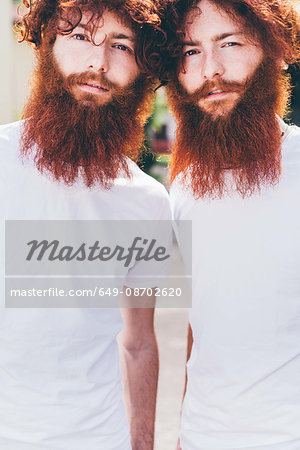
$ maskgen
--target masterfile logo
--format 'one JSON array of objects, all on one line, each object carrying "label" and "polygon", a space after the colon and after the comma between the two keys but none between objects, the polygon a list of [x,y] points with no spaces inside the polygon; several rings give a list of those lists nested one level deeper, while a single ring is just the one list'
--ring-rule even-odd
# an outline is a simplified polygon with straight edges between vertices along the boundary
[{"label": "masterfile logo", "polygon": [[131,245],[127,248],[117,244],[114,248],[104,245],[101,247],[99,241],[95,241],[91,246],[86,243],[81,243],[78,248],[66,245],[62,245],[57,239],[50,242],[46,240],[39,241],[33,240],[26,244],[31,248],[25,260],[30,261],[35,258],[40,262],[45,256],[50,261],[89,261],[109,261],[114,259],[117,261],[124,261],[124,266],[128,268],[133,261],[150,261],[153,259],[156,261],[164,261],[170,257],[165,246],[157,246],[157,239],[152,239],[149,241],[140,237],[135,237]]},{"label": "masterfile logo", "polygon": [[[5,279],[6,307],[22,308],[26,307],[35,308],[45,307],[50,308],[80,308],[119,307],[121,296],[130,298],[129,307],[146,307],[139,302],[141,297],[157,297],[157,306],[170,307],[188,307],[190,298],[181,282],[191,278],[191,274],[186,272],[185,267],[180,263],[178,248],[174,244],[173,225],[171,221],[6,221],[5,264]],[[186,236],[191,235],[191,225],[187,222]]]}]

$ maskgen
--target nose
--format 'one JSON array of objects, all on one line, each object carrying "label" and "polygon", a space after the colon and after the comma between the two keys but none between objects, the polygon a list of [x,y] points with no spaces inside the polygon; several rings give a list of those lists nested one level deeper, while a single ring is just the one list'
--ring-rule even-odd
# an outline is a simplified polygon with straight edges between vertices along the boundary
[{"label": "nose", "polygon": [[217,53],[217,52],[212,51],[205,54],[202,69],[202,74],[203,78],[208,79],[212,79],[215,77],[223,76],[225,69],[220,57]]},{"label": "nose", "polygon": [[109,69],[109,63],[107,51],[105,43],[105,36],[102,41],[102,42],[99,43],[99,41],[91,45],[91,46],[87,54],[86,63],[88,69],[97,72],[107,72]]}]

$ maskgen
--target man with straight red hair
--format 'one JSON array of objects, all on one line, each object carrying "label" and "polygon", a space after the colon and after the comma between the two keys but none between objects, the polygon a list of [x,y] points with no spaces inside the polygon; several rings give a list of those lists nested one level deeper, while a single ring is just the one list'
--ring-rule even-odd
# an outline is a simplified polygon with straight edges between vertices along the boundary
[{"label": "man with straight red hair", "polygon": [[[18,31],[21,39],[34,46],[37,59],[31,82],[31,92],[23,113],[23,121],[0,126],[0,168],[1,238],[4,246],[4,220],[9,220],[6,231],[14,224],[39,224],[43,241],[50,222],[56,231],[58,224],[72,221],[63,247],[56,259],[58,268],[68,266],[67,260],[87,261],[85,267],[98,267],[90,281],[96,283],[95,304],[80,289],[67,291],[66,296],[50,295],[58,289],[48,289],[54,278],[48,277],[39,291],[48,298],[32,297],[36,291],[21,289],[23,301],[16,306],[8,301],[8,291],[4,292],[4,247],[1,253],[0,384],[0,448],[4,450],[130,450],[152,450],[154,443],[154,427],[158,366],[157,346],[153,326],[154,294],[145,295],[139,287],[152,287],[152,280],[142,286],[140,280],[144,272],[142,258],[129,264],[114,266],[106,277],[100,279],[100,246],[105,245],[105,233],[100,232],[98,221],[116,224],[114,239],[126,240],[126,221],[141,223],[170,218],[168,196],[163,186],[142,172],[135,163],[144,139],[144,125],[150,113],[154,94],[155,52],[151,43],[159,31],[160,18],[153,0],[24,0]],[[72,256],[69,241],[73,235],[95,223],[98,240],[89,248],[90,234],[83,233],[81,248]],[[116,337],[123,328],[121,345],[129,424],[126,420]],[[118,300],[124,291],[129,308],[124,310],[122,319]],[[6,246],[6,258],[12,257],[13,270],[20,253],[10,254],[10,249]],[[38,258],[32,282],[39,283],[42,276],[35,277],[42,261]],[[101,247],[104,262],[109,264],[108,247]],[[12,241],[22,241],[25,230],[21,229]],[[106,307],[98,307],[104,293],[107,297]],[[113,279],[113,288],[103,289],[104,283]],[[74,273],[70,270],[68,281],[72,284]],[[58,277],[57,284],[66,281],[66,277]],[[26,268],[31,262],[25,258]]]},{"label": "man with straight red hair", "polygon": [[[182,412],[180,443],[182,450],[300,450],[300,442],[300,211],[300,130],[295,126],[289,126],[282,120],[288,105],[290,85],[285,69],[299,58],[299,18],[294,7],[297,3],[287,0],[179,0],[168,4],[164,30],[169,34],[167,67],[169,103],[178,124],[171,164],[171,201],[175,220],[193,220],[193,275],[187,372],[187,383]],[[184,236],[179,225],[178,232],[183,254],[185,254]]]}]

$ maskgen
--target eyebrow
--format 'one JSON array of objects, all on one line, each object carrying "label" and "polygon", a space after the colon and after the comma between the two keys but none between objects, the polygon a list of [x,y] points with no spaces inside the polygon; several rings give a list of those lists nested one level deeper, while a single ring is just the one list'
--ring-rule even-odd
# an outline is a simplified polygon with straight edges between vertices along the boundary
[{"label": "eyebrow", "polygon": [[133,42],[137,41],[136,40],[135,36],[129,36],[122,33],[113,33],[109,35],[111,38],[115,39],[128,40]]},{"label": "eyebrow", "polygon": [[[220,34],[213,37],[213,42],[218,42],[228,37],[235,36],[244,35],[245,33],[241,31],[242,32],[232,32]],[[185,46],[197,46],[201,45],[201,43],[200,41],[196,41],[188,40],[186,41],[182,41],[182,45]]]},{"label": "eyebrow", "polygon": [[77,25],[74,29],[74,30],[78,28],[81,28],[85,30],[89,28],[89,24],[88,24],[81,23]]},{"label": "eyebrow", "polygon": [[[136,40],[135,36],[125,35],[127,34],[121,33],[110,33],[112,34],[108,34],[109,38],[115,39],[126,40],[133,42],[137,41]],[[75,29],[80,28],[84,29],[82,30],[86,30],[90,31],[90,27],[89,24],[80,23]]]}]

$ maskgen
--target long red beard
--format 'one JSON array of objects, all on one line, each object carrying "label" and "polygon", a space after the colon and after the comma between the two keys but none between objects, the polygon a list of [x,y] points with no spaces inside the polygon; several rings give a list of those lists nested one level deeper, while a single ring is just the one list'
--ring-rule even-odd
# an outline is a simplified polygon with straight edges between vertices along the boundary
[{"label": "long red beard", "polygon": [[[200,109],[197,103],[203,92],[198,92],[191,95],[184,93],[178,82],[171,82],[168,88],[169,103],[177,121],[178,127],[171,162],[171,183],[180,173],[183,185],[192,189],[195,198],[220,198],[226,193],[237,191],[242,197],[249,196],[256,192],[260,191],[263,186],[276,185],[279,180],[281,171],[281,131],[276,113],[281,115],[286,108],[289,96],[289,81],[279,68],[274,67],[274,62],[265,60],[261,65],[251,79],[242,86],[227,84],[227,90],[233,89],[241,92],[241,98],[239,102],[230,113],[216,117],[215,111],[205,112]],[[206,86],[204,94],[210,91],[210,87]]]},{"label": "long red beard", "polygon": [[33,86],[29,100],[24,109],[23,118],[27,119],[24,123],[21,145],[21,151],[24,156],[33,155],[36,166],[43,173],[47,174],[58,181],[62,181],[67,184],[73,184],[81,175],[88,188],[97,185],[109,189],[121,170],[129,176],[127,157],[137,160],[144,141],[144,125],[151,113],[153,98],[153,91],[150,81],[141,75],[134,84],[125,89],[117,88],[101,78],[91,77],[112,88],[113,96],[109,103],[102,105],[98,105],[93,101],[94,95],[85,93],[82,100],[76,100],[70,93],[70,89],[74,82],[86,79],[87,74],[73,75],[65,79],[61,74],[54,61],[50,44],[39,51],[37,66],[33,75]]}]

